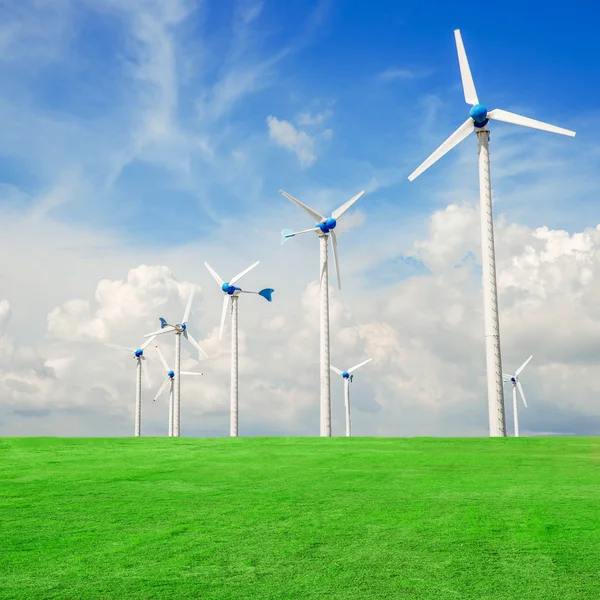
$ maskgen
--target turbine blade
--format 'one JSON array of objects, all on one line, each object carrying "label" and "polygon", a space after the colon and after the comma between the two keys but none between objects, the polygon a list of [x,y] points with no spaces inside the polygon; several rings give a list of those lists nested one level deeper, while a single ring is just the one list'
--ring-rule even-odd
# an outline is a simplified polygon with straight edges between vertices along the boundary
[{"label": "turbine blade", "polygon": [[193,299],[195,293],[195,289],[193,289],[188,300],[182,321],[181,322],[181,323],[185,323],[188,321],[191,309],[191,307]]},{"label": "turbine blade", "polygon": [[201,348],[197,342],[190,333],[186,330],[187,336],[186,334],[186,339],[195,347],[198,352],[199,356],[199,360],[202,360],[202,356],[203,354],[205,358],[209,358],[205,351]]},{"label": "turbine blade", "polygon": [[148,368],[149,367],[145,366],[144,362],[141,362],[141,368],[146,384],[146,385],[149,389],[151,387],[151,383],[150,378],[148,372]]},{"label": "turbine blade", "polygon": [[370,358],[362,362],[348,370],[348,373],[351,373],[372,360],[372,358]]},{"label": "turbine blade", "polygon": [[202,376],[203,374],[204,373],[193,372],[181,371],[180,374],[183,375],[193,375]]},{"label": "turbine blade", "polygon": [[576,132],[562,128],[539,121],[513,113],[500,109],[495,109],[487,113],[487,117],[493,120],[509,123],[558,134],[574,137]]},{"label": "turbine blade", "polygon": [[212,268],[206,261],[204,263],[206,267],[214,279],[218,284],[220,286],[222,286],[224,282],[220,277]]},{"label": "turbine blade", "polygon": [[175,330],[174,326],[169,325],[170,329],[163,329],[144,335],[145,339],[152,336],[156,337],[158,335],[169,333]]},{"label": "turbine blade", "polygon": [[157,346],[155,346],[155,348],[158,354],[162,365],[167,373],[169,370],[169,368],[167,363],[159,347]]},{"label": "turbine blade", "polygon": [[229,281],[230,285],[233,285],[238,281],[246,274],[251,270],[258,265],[260,261],[257,261],[249,267],[237,275]]},{"label": "turbine blade", "polygon": [[221,341],[224,328],[228,305],[229,305],[229,296],[225,296],[224,299],[223,303],[221,320],[219,336],[219,341],[220,339]]},{"label": "turbine blade", "polygon": [[515,376],[518,376],[524,369],[531,360],[533,357],[534,356],[530,356],[517,370],[515,374]]},{"label": "turbine blade", "polygon": [[460,70],[464,94],[466,103],[473,105],[479,104],[478,98],[469,65],[460,30],[456,29],[454,32],[457,49]]},{"label": "turbine blade", "polygon": [[517,382],[517,386],[523,401],[523,402],[526,408],[527,406],[526,400],[521,383],[518,380]]},{"label": "turbine blade", "polygon": [[332,217],[337,220],[357,201],[365,194],[365,191],[363,190],[332,212]]},{"label": "turbine blade", "polygon": [[131,348],[125,347],[118,345],[108,343],[104,344],[108,347],[115,349],[126,351],[133,353],[135,353],[135,349]]},{"label": "turbine blade", "polygon": [[308,214],[317,222],[323,222],[326,220],[323,216],[284,191],[280,189],[280,193],[306,212]]},{"label": "turbine blade", "polygon": [[171,378],[167,376],[154,398],[154,402],[155,401],[159,398],[171,379]]},{"label": "turbine blade", "polygon": [[467,137],[474,129],[474,123],[470,116],[449,138],[445,141],[408,177],[409,181],[412,181],[444,155],[450,150]]},{"label": "turbine blade", "polygon": [[341,289],[341,284],[339,266],[339,262],[337,246],[337,240],[335,232],[331,231],[330,233],[332,245],[334,262],[335,269],[336,273],[336,277],[338,282],[338,289],[342,290]]},{"label": "turbine blade", "polygon": [[332,365],[330,365],[331,370],[338,374],[338,375],[342,375],[342,371],[341,370],[337,368]]},{"label": "turbine blade", "polygon": [[142,345],[140,349],[144,350],[154,339],[155,335],[154,337],[151,337],[145,341]]}]

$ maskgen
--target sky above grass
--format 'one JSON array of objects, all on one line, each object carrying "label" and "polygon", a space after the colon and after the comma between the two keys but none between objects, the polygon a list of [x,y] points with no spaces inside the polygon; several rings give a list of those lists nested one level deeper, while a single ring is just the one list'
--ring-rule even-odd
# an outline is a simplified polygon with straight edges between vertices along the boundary
[{"label": "sky above grass", "polygon": [[[1,434],[126,435],[132,430],[134,364],[103,346],[103,341],[132,346],[164,316],[181,313],[191,287],[199,288],[192,319],[211,360],[198,366],[187,353],[188,366],[206,371],[202,382],[189,383],[183,434],[224,435],[228,430],[228,342],[216,339],[221,295],[203,265],[205,259],[225,278],[260,260],[246,285],[276,288],[274,303],[241,302],[240,433],[314,434],[318,430],[317,243],[306,236],[280,247],[280,229],[308,227],[313,224],[278,192],[284,189],[325,214],[364,188],[366,195],[339,225],[343,291],[332,291],[332,362],[341,368],[372,355],[374,359],[352,383],[357,435],[481,435],[487,430],[479,259],[478,191],[475,140],[467,140],[411,184],[406,176],[467,117],[452,30],[460,27],[481,102],[578,131],[574,140],[494,122],[490,142],[498,248],[502,344],[507,370],[535,355],[523,379],[532,401],[522,419],[522,433],[592,433],[598,430],[596,357],[600,347],[600,324],[594,300],[598,292],[598,137],[598,8],[590,4],[506,3],[492,12],[444,3],[219,1],[30,0],[4,3],[0,35],[0,163],[2,323],[5,336],[0,342]],[[153,361],[153,389],[145,391],[145,431],[162,434],[168,419],[151,399],[163,376],[159,363]],[[333,378],[334,428],[343,429],[342,384]]]}]

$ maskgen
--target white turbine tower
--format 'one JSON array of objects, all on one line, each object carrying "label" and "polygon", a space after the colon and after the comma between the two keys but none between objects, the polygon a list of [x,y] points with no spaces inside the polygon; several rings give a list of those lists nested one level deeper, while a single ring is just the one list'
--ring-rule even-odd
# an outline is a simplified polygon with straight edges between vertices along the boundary
[{"label": "white turbine tower", "polygon": [[145,341],[140,348],[135,349],[107,343],[106,346],[131,353],[136,362],[137,367],[136,372],[136,397],[135,420],[135,436],[137,437],[141,435],[141,404],[142,406],[141,387],[142,373],[143,371],[147,386],[150,387],[151,383],[148,375],[147,368],[143,369],[142,365],[145,360],[144,353],[144,349],[153,341],[154,337],[152,337]]},{"label": "white turbine tower", "polygon": [[353,379],[352,373],[362,366],[373,360],[370,358],[345,371],[342,371],[331,365],[331,370],[344,378],[344,395],[345,403],[346,425],[346,436],[351,437],[351,426],[350,403],[350,397],[349,386]]},{"label": "white turbine tower", "polygon": [[148,334],[144,337],[149,337],[167,333],[175,332],[175,360],[174,383],[174,415],[173,436],[180,436],[180,423],[181,419],[180,414],[181,410],[180,397],[180,368],[181,334],[198,350],[199,360],[203,357],[208,359],[208,355],[203,351],[187,329],[187,323],[190,313],[194,292],[192,291],[187,304],[182,321],[177,324],[169,324],[164,318],[160,317],[161,329]]},{"label": "white turbine tower", "polygon": [[259,260],[234,277],[230,281],[226,282],[217,274],[207,262],[204,263],[209,272],[218,284],[224,295],[219,337],[221,341],[228,307],[230,309],[231,315],[231,386],[230,419],[230,436],[238,437],[238,300],[241,293],[260,295],[271,303],[274,289],[270,288],[266,288],[258,292],[251,292],[235,286],[238,281],[251,270],[259,264]]},{"label": "white turbine tower", "polygon": [[517,402],[517,388],[526,408],[527,406],[526,401],[522,386],[519,380],[519,375],[524,369],[533,357],[531,355],[517,370],[514,375],[503,374],[504,382],[511,381],[513,388],[513,400],[514,422],[515,437],[519,437],[518,407]]},{"label": "white turbine tower", "polygon": [[328,249],[328,239],[331,238],[338,288],[341,289],[337,248],[337,241],[334,229],[342,215],[366,192],[362,191],[332,212],[329,218],[324,217],[292,196],[281,190],[283,195],[307,213],[316,223],[314,227],[306,230],[295,232],[286,228],[282,232],[282,244],[289,238],[303,233],[316,232],[319,237],[320,245],[320,291],[321,295],[320,310],[320,435],[330,437],[331,433],[331,411],[329,339]]},{"label": "white turbine tower", "polygon": [[[154,398],[154,402],[159,398],[168,384],[170,385],[169,392],[169,417],[168,436],[170,437],[174,435],[174,388],[175,370],[170,369],[162,353],[157,345],[155,348],[159,356],[159,358],[167,374],[167,376]],[[181,371],[180,375],[185,375],[202,376],[204,373]]]},{"label": "white turbine tower", "polygon": [[503,392],[495,260],[489,156],[489,131],[486,127],[490,119],[569,136],[574,136],[575,132],[538,121],[499,109],[489,110],[479,103],[459,29],[454,31],[465,101],[472,106],[469,118],[436,150],[407,178],[412,181],[430,166],[470,134],[476,132],[478,140],[479,171],[482,241],[482,256],[487,374],[488,386],[488,403],[490,436],[506,436]]}]

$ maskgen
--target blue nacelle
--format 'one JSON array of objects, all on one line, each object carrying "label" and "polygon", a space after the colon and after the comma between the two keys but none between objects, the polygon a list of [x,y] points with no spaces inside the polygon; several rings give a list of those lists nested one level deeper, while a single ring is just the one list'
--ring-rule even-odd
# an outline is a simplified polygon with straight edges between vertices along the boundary
[{"label": "blue nacelle", "polygon": [[231,285],[227,282],[224,282],[221,287],[223,292],[228,294],[229,295],[235,295],[239,294],[240,291],[241,293],[241,288],[236,287]]},{"label": "blue nacelle", "polygon": [[134,354],[136,358],[143,356],[143,350],[141,349],[137,349]]},{"label": "blue nacelle", "polygon": [[476,127],[484,127],[490,121],[487,117],[487,108],[480,104],[476,104],[471,108],[470,112],[470,116],[473,120]]},{"label": "blue nacelle", "polygon": [[336,227],[337,223],[335,219],[331,217],[325,220],[325,222],[316,224],[316,227],[322,231],[324,233],[328,233]]},{"label": "blue nacelle", "polygon": [[169,370],[171,371],[168,371],[167,375],[172,379],[173,379],[175,374],[173,370]]}]

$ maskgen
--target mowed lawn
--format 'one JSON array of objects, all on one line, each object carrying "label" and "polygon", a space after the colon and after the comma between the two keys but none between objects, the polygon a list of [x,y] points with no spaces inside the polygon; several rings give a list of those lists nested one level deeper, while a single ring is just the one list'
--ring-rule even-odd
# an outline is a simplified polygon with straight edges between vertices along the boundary
[{"label": "mowed lawn", "polygon": [[598,600],[600,596],[600,441],[596,438],[413,439],[337,438],[246,438],[232,439],[148,438],[111,439],[5,438],[0,440],[0,599],[169,599],[270,600],[349,599]]}]

